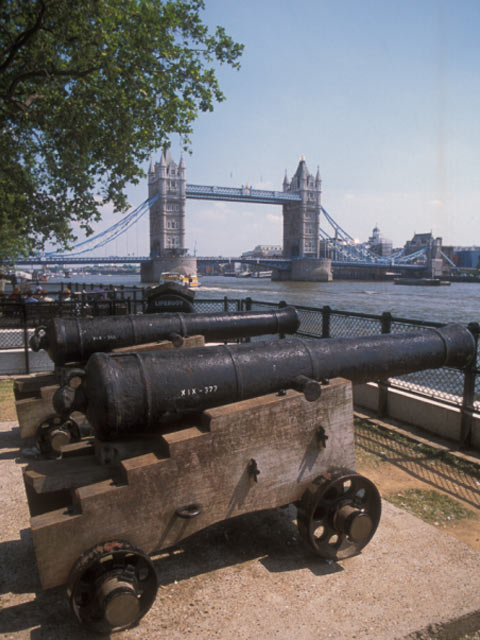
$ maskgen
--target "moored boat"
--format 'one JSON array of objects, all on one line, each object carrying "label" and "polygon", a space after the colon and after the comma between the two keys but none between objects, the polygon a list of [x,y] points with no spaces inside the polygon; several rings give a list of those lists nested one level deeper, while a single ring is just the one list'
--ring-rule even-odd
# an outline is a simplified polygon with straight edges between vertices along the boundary
[{"label": "moored boat", "polygon": [[438,278],[394,278],[394,284],[397,285],[424,286],[448,286],[452,283],[449,281],[442,280]]}]

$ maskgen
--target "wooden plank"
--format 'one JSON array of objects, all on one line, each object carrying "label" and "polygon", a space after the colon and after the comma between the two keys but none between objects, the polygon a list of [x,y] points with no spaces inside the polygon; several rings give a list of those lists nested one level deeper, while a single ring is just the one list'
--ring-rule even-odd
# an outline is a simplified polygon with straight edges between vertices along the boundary
[{"label": "wooden plank", "polygon": [[49,386],[55,384],[57,381],[54,372],[45,372],[32,376],[17,378],[13,383],[15,399],[21,399],[32,396],[39,397],[40,389],[44,386]]},{"label": "wooden plank", "polygon": [[[147,343],[139,345],[125,347],[112,350],[112,353],[121,353],[140,352],[162,350],[172,349],[175,348],[172,342],[168,340],[163,341]],[[188,348],[204,346],[205,342],[204,337],[200,335],[188,336],[184,338],[184,342],[180,348]]]},{"label": "wooden plank", "polygon": [[93,455],[95,454],[94,441],[94,437],[89,437],[81,440],[77,442],[73,442],[68,444],[61,447],[61,454],[63,459],[75,457]]},{"label": "wooden plank", "polygon": [[107,465],[120,465],[122,460],[152,452],[156,453],[160,457],[167,452],[167,446],[164,439],[161,434],[152,434],[137,438],[130,438],[123,440],[106,442],[95,439],[94,444],[95,455],[100,464]]},{"label": "wooden plank", "polygon": [[94,456],[83,456],[69,459],[47,460],[35,461],[26,466],[23,472],[24,482],[33,488],[38,494],[58,491],[62,489],[72,489],[91,484],[111,478],[112,474],[108,467],[99,464]]},{"label": "wooden plank", "polygon": [[[213,523],[248,512],[280,506],[300,499],[307,485],[321,473],[340,467],[354,469],[353,415],[351,385],[347,381],[335,380],[325,387],[319,400],[308,403],[301,393],[289,390],[284,397],[273,394],[205,412],[204,425],[164,435],[169,457],[150,453],[125,460],[121,464],[123,475],[75,489],[72,509],[57,509],[31,518],[32,532],[42,586],[46,588],[63,584],[77,558],[96,543],[111,539],[126,539],[147,553],[170,546]],[[201,513],[196,518],[186,519],[178,517],[176,510],[190,504],[200,505]],[[254,482],[249,470],[252,458],[257,462],[259,472],[258,482]],[[321,426],[328,437],[326,449],[322,447],[316,433]]]},{"label": "wooden plank", "polygon": [[34,437],[40,424],[47,418],[55,413],[52,402],[52,396],[45,398],[27,398],[17,401],[15,404],[19,425],[20,435],[23,438]]},{"label": "wooden plank", "polygon": [[54,384],[50,385],[46,385],[41,387],[39,391],[39,394],[40,398],[45,399],[52,399],[54,394],[58,390],[59,386],[58,384]]}]

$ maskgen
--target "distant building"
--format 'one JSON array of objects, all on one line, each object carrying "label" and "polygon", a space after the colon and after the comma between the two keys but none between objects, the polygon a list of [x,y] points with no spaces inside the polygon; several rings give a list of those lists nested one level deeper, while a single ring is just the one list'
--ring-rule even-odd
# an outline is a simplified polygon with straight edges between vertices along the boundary
[{"label": "distant building", "polygon": [[455,248],[456,262],[460,268],[478,268],[480,264],[480,247],[476,246],[470,247],[459,247]]},{"label": "distant building", "polygon": [[242,253],[241,257],[246,258],[255,258],[278,257],[282,257],[282,252],[283,250],[281,245],[257,245],[253,250]]},{"label": "distant building", "polygon": [[406,242],[404,247],[406,256],[407,255],[414,253],[422,249],[431,248],[435,245],[440,247],[442,243],[442,238],[433,238],[433,234],[431,233],[423,233],[417,234],[416,232],[411,240]]},{"label": "distant building", "polygon": [[387,239],[383,237],[377,224],[372,231],[372,234],[369,238],[366,244],[366,248],[367,248],[378,255],[383,256],[390,256],[392,253],[392,241]]}]

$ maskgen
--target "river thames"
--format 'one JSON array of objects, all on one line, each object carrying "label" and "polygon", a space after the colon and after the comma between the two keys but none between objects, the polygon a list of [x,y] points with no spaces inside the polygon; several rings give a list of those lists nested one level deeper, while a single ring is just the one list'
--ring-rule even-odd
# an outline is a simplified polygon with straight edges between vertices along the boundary
[{"label": "river thames", "polygon": [[[288,304],[318,307],[329,305],[332,309],[377,314],[388,310],[393,316],[439,322],[480,322],[480,283],[453,283],[449,286],[432,287],[396,285],[391,281],[335,281],[327,283],[295,282],[273,282],[267,279],[225,277],[221,276],[206,276],[200,278],[200,286],[196,293],[198,299],[237,298],[250,297],[255,300],[277,302],[284,299]],[[110,275],[83,276],[72,275],[71,282],[82,282],[90,284],[140,286],[140,275]],[[59,287],[52,279],[48,284],[48,289],[53,290]]]}]

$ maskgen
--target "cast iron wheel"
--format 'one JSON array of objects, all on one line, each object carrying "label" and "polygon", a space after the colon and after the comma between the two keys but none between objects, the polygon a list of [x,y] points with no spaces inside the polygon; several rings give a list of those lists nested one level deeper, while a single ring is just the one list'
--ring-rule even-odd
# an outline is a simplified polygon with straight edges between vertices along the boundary
[{"label": "cast iron wheel", "polygon": [[368,479],[354,472],[346,470],[340,470],[331,474],[326,474],[315,479],[306,490],[298,506],[298,526],[301,537],[316,554],[326,559],[339,560],[358,554],[371,539],[376,531],[381,516],[381,498],[376,486]]},{"label": "cast iron wheel", "polygon": [[61,447],[72,442],[76,442],[80,440],[80,431],[76,422],[72,418],[63,419],[58,415],[52,415],[45,419],[38,428],[35,436],[36,444],[41,453],[47,454],[52,453],[60,453]]},{"label": "cast iron wheel", "polygon": [[133,626],[147,613],[155,600],[158,584],[155,568],[148,556],[125,541],[110,541],[95,546],[79,558],[70,575],[67,587],[67,593],[73,612],[80,623],[94,632],[106,634]]}]

